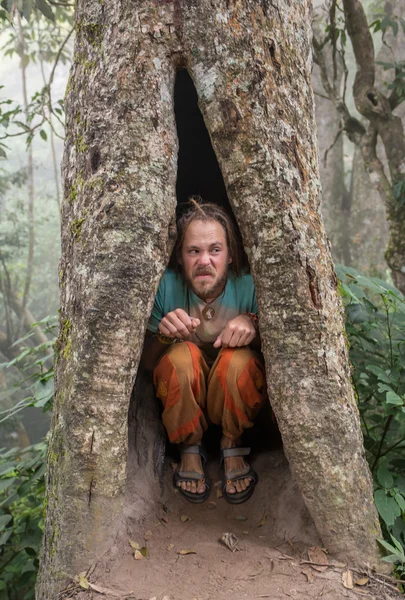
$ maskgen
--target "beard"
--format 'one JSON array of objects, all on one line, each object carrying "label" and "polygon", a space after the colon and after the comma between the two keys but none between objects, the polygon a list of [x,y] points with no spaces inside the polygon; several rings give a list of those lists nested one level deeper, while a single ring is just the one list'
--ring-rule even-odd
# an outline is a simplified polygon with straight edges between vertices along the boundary
[{"label": "beard", "polygon": [[[213,284],[209,281],[201,281],[196,283],[194,279],[186,278],[186,282],[195,294],[203,300],[212,299],[216,298],[223,290],[228,276],[228,267],[227,267],[221,277]],[[214,272],[210,269],[199,269],[194,273],[194,277],[197,275],[214,275]]]}]

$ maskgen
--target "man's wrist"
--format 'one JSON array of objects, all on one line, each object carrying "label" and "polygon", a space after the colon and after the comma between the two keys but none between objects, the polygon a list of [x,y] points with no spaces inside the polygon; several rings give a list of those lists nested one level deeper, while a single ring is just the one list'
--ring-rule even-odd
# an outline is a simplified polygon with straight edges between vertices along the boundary
[{"label": "man's wrist", "polygon": [[157,338],[159,341],[161,343],[165,345],[170,345],[177,342],[177,338],[172,338],[163,334],[159,332],[157,332]]},{"label": "man's wrist", "polygon": [[258,316],[257,314],[249,312],[244,313],[244,315],[248,317],[252,323],[256,331],[257,333],[259,329]]}]

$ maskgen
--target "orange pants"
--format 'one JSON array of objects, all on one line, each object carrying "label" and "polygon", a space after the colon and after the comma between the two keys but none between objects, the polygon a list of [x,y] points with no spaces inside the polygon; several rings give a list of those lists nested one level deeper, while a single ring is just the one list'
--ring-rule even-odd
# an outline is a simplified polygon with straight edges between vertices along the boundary
[{"label": "orange pants", "polygon": [[171,345],[160,360],[154,370],[154,383],[157,396],[161,399],[164,409],[162,418],[171,443],[199,444],[203,434],[207,427],[207,420],[222,427],[223,434],[232,439],[238,439],[245,429],[253,426],[253,420],[262,406],[266,396],[263,364],[258,354],[247,347],[221,349],[213,365],[209,367],[200,349],[192,342],[182,342]]}]

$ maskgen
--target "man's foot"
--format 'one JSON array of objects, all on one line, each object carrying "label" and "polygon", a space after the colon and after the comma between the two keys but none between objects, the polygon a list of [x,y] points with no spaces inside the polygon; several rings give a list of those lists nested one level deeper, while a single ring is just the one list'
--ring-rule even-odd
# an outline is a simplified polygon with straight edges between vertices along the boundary
[{"label": "man's foot", "polygon": [[181,459],[180,464],[173,477],[175,485],[186,499],[194,503],[199,503],[204,501],[209,496],[211,484],[210,480],[205,477],[202,465],[201,458],[206,462],[206,458],[200,446],[196,445],[188,446],[184,444],[181,448]]},{"label": "man's foot", "polygon": [[184,491],[187,491],[196,494],[203,494],[206,489],[206,484],[204,471],[202,466],[201,455],[199,454],[190,454],[181,452],[181,459],[178,471],[181,472],[190,472],[201,473],[201,479],[199,480],[191,479],[187,481],[180,481],[176,484]]},{"label": "man's foot", "polygon": [[[257,475],[244,459],[242,454],[248,454],[251,449],[241,449],[241,455],[224,457],[225,484],[223,489],[225,496],[233,496],[235,503],[242,502],[248,499],[253,492],[253,487],[257,480]],[[234,440],[223,435],[221,442],[221,448],[224,450],[235,448],[239,448],[241,438]],[[240,471],[240,477],[237,476]]]}]

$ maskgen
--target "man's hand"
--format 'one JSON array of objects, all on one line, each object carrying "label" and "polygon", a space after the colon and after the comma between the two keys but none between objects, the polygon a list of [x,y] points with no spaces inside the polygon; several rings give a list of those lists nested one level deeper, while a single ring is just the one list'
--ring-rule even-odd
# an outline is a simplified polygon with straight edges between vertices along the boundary
[{"label": "man's hand", "polygon": [[184,310],[179,308],[168,313],[161,321],[158,327],[160,333],[171,338],[186,339],[191,335],[200,324],[200,320],[189,316]]},{"label": "man's hand", "polygon": [[256,330],[252,321],[247,315],[240,315],[229,321],[221,333],[216,340],[213,345],[216,348],[223,347],[225,348],[230,347],[232,348],[246,346],[252,342],[256,335]]}]

